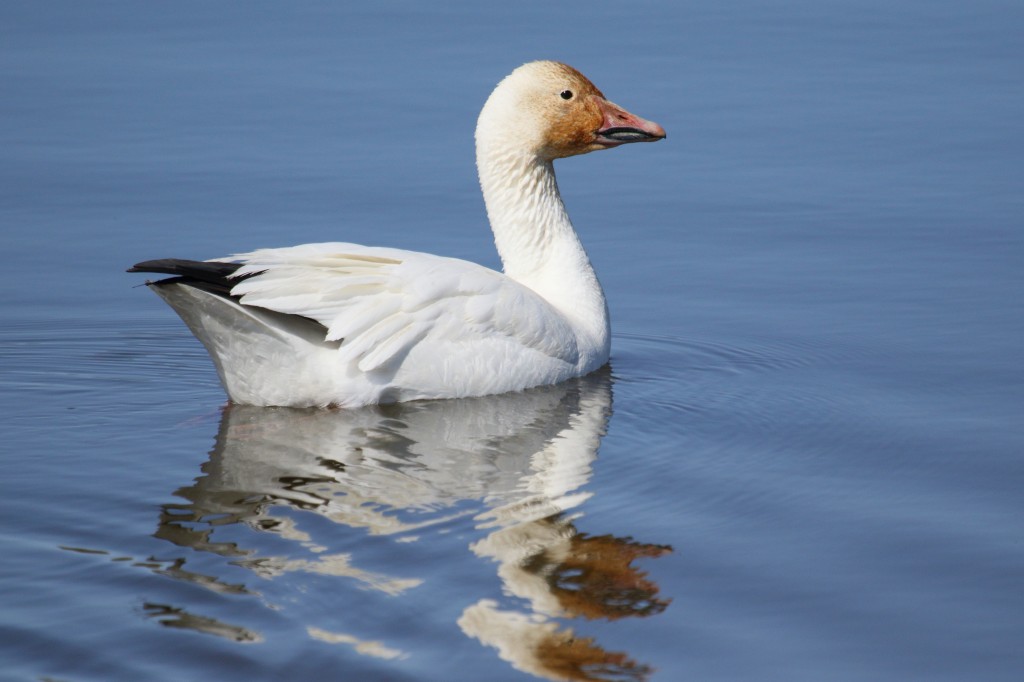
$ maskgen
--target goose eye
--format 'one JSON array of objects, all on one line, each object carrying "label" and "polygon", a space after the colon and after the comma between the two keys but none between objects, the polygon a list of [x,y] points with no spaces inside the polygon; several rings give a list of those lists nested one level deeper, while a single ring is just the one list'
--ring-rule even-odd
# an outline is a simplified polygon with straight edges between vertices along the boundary
[{"label": "goose eye", "polygon": [[565,100],[569,100],[573,97],[573,93],[572,91],[567,89],[568,90],[564,90],[560,93],[560,97]]}]

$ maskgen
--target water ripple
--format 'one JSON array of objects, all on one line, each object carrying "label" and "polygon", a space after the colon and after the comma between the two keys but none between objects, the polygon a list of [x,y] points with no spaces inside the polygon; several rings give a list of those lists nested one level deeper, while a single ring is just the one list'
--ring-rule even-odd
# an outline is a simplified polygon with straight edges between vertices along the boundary
[{"label": "water ripple", "polygon": [[776,340],[761,340],[745,345],[676,337],[618,334],[613,364],[617,397],[616,418],[628,423],[618,432],[631,434],[631,438],[650,446],[652,433],[674,434],[675,442],[664,447],[691,446],[700,442],[714,442],[717,448],[727,448],[746,440],[770,450],[784,448],[833,428],[854,406],[842,391],[826,390],[830,372],[847,365],[851,356],[837,348]]},{"label": "water ripple", "polygon": [[[614,359],[627,359],[636,357],[655,358],[651,363],[660,370],[656,376],[664,376],[664,370],[677,371],[741,374],[749,372],[804,367],[827,361],[838,361],[842,356],[836,349],[791,341],[759,339],[756,345],[745,346],[724,343],[719,340],[694,339],[675,336],[616,333]],[[625,376],[618,379],[628,380]]]},{"label": "water ripple", "polygon": [[13,322],[0,331],[0,356],[3,367],[0,385],[15,391],[23,391],[52,396],[88,393],[115,393],[123,396],[137,391],[140,398],[168,388],[200,385],[211,388],[218,385],[217,377],[205,351],[176,320],[127,324],[77,323],[72,327],[61,321],[29,322]]}]

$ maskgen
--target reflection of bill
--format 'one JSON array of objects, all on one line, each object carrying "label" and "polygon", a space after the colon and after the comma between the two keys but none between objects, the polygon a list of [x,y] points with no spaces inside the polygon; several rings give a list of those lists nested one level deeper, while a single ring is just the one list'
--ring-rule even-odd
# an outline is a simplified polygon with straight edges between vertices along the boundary
[{"label": "reflection of bill", "polygon": [[[343,525],[407,543],[456,518],[471,516],[486,535],[471,545],[473,552],[496,562],[505,591],[528,604],[529,614],[500,609],[496,603],[482,599],[465,610],[458,623],[467,634],[497,649],[502,658],[521,670],[553,679],[591,679],[570,671],[601,659],[628,678],[644,678],[648,669],[562,629],[550,618],[613,618],[658,614],[668,602],[657,597],[658,587],[631,564],[637,558],[659,556],[670,549],[607,536],[590,537],[575,530],[570,512],[591,494],[583,490],[611,412],[611,382],[607,371],[565,383],[507,395],[348,410],[301,410],[231,406],[225,410],[215,448],[196,484],[176,492],[189,503],[165,506],[157,536],[175,544],[218,554],[267,578],[297,572],[344,577],[374,591],[400,596],[420,586],[423,581],[359,568],[358,553],[333,553],[316,541],[293,510],[305,510]],[[235,532],[228,543],[215,540],[216,528],[239,523],[298,543],[307,551],[300,555],[266,555],[241,545]],[[345,633],[327,633],[310,625],[318,640],[349,644],[361,653],[389,649]],[[196,576],[178,566],[177,577]],[[197,575],[198,579],[216,585],[216,579]]]},{"label": "reflection of bill", "polygon": [[500,656],[518,670],[543,678],[562,681],[645,680],[653,670],[649,666],[637,663],[624,653],[607,651],[590,638],[577,636],[571,628],[560,628],[557,622],[516,611],[499,609],[493,600],[483,600],[466,609],[458,623],[465,633],[497,649]]}]

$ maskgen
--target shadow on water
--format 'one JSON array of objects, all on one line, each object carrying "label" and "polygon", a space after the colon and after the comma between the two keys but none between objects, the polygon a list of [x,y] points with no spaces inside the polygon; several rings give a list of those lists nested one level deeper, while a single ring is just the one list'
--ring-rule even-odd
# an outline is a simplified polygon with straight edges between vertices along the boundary
[{"label": "shadow on water", "polygon": [[[412,600],[428,578],[465,562],[483,559],[496,566],[506,603],[466,591],[480,588],[467,580],[459,600],[469,604],[456,619],[462,634],[496,650],[500,657],[520,671],[551,680],[646,680],[652,668],[576,633],[563,620],[645,617],[661,613],[669,603],[634,560],[663,556],[672,548],[609,535],[590,535],[576,529],[577,508],[592,494],[584,490],[611,412],[611,375],[605,371],[579,380],[504,396],[402,404],[346,411],[275,409],[228,406],[224,411],[216,443],[200,479],[175,493],[188,502],[164,506],[156,536],[175,545],[217,555],[268,580],[298,571],[350,582],[361,589]],[[411,545],[449,546],[456,555],[414,559],[401,563],[403,571],[420,569],[430,575],[398,577],[369,567],[358,541],[339,552],[330,525],[306,522],[305,513],[390,542],[389,551],[409,558]],[[236,641],[259,641],[260,634],[245,628],[191,618],[170,606],[149,605],[146,614],[172,627],[199,625],[204,632],[229,632]],[[358,652],[382,658],[405,658],[407,653],[373,642],[307,625],[310,638],[353,644]],[[182,560],[160,572],[221,592],[254,595],[247,587],[187,570]],[[272,534],[289,549],[283,555],[270,550],[247,530]],[[450,526],[462,523],[471,531],[472,542],[451,544]]]}]

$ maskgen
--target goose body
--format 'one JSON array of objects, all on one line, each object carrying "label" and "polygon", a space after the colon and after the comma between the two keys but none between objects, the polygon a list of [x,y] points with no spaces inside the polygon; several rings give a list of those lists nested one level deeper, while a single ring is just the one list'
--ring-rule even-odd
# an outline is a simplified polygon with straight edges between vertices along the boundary
[{"label": "goose body", "polygon": [[176,311],[208,350],[231,401],[242,404],[292,406],[355,406],[422,399],[488,395],[555,383],[596,370],[608,361],[611,335],[604,294],[559,195],[552,164],[554,159],[666,136],[662,128],[613,105],[579,71],[558,62],[533,62],[517,68],[496,87],[481,112],[476,129],[477,165],[488,215],[504,270],[503,274],[466,261],[410,251],[337,242],[258,250],[204,262],[169,259],[139,263],[129,271],[174,274],[149,285]]}]

